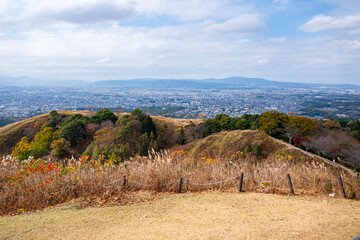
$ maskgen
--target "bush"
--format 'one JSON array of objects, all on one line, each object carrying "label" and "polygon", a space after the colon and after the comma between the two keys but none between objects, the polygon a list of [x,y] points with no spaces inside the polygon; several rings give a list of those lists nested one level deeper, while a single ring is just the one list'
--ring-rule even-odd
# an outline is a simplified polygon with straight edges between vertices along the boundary
[{"label": "bush", "polygon": [[68,123],[63,127],[60,129],[59,136],[61,138],[63,138],[71,143],[71,146],[76,146],[82,143],[86,138],[85,130],[85,126],[84,122],[80,119],[76,119]]},{"label": "bush", "polygon": [[55,156],[57,157],[61,157],[67,155],[69,152],[71,146],[70,142],[67,141],[63,138],[53,141],[51,145],[52,151],[51,153]]},{"label": "bush", "polygon": [[34,142],[31,144],[30,151],[30,155],[34,157],[34,158],[38,158],[50,152],[51,148],[51,144],[56,138],[57,140],[57,133],[54,133],[52,128],[51,127],[47,127],[42,130],[36,134]]},{"label": "bush", "polygon": [[90,120],[91,123],[95,123],[99,124],[105,121],[109,120],[113,122],[114,124],[117,120],[117,118],[114,113],[113,113],[107,108],[106,108],[97,112]]}]

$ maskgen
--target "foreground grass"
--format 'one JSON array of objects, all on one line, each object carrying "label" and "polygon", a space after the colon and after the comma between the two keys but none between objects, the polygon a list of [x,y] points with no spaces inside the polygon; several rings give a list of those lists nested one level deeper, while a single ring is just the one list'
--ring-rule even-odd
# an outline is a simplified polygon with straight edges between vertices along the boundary
[{"label": "foreground grass", "polygon": [[254,193],[242,193],[244,194],[214,192],[210,193],[178,194],[147,202],[117,207],[95,208],[83,208],[78,204],[55,208],[41,212],[12,216],[0,217],[0,239],[7,239],[352,239],[360,234],[360,202],[351,200],[296,196],[288,196]]}]

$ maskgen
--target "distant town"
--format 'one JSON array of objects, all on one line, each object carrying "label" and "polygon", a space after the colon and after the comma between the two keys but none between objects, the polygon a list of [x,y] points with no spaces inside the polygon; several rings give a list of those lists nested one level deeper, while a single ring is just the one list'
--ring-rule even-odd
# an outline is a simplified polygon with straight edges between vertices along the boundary
[{"label": "distant town", "polygon": [[0,87],[0,117],[21,119],[48,112],[52,110],[87,110],[96,111],[103,108],[109,108],[114,111],[130,111],[136,108],[140,108],[153,115],[160,115],[177,118],[212,118],[216,115],[222,113],[232,116],[241,116],[246,113],[253,114],[260,114],[266,111],[275,110],[286,113],[293,113],[319,119],[339,118],[344,119],[360,119],[360,89],[320,87],[308,88],[299,88],[266,86],[262,87],[246,87],[205,89],[191,88],[145,88],[104,86],[98,87],[94,86],[86,87]]}]

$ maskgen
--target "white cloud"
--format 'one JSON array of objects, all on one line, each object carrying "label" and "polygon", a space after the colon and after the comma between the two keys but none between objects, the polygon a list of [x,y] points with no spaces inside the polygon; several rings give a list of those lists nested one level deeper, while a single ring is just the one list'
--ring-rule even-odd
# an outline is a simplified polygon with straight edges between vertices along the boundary
[{"label": "white cloud", "polygon": [[210,25],[205,28],[207,31],[218,33],[224,33],[247,34],[257,34],[266,32],[267,30],[265,23],[262,21],[258,14],[243,14],[245,15],[238,16],[230,19],[222,23],[214,23]]},{"label": "white cloud", "polygon": [[[336,32],[304,38],[298,36],[286,35],[286,30],[280,34],[271,32],[271,27],[266,35],[254,38],[250,36],[267,32],[266,22],[285,1],[278,0],[276,5],[269,1],[260,7],[249,7],[244,0],[123,0],[10,0],[23,2],[22,8],[7,15],[0,15],[2,37],[0,37],[0,75],[29,75],[33,77],[79,79],[117,79],[147,77],[203,78],[212,77],[224,77],[237,75],[255,77],[263,77],[275,80],[298,81],[312,81],[345,79],[347,73],[351,80],[359,75],[360,50],[357,27],[350,28],[341,36]],[[329,23],[321,24],[322,28],[327,28],[343,26],[335,21],[343,22],[346,17],[330,17]],[[358,16],[350,13],[344,14],[329,12],[330,16]],[[127,18],[126,25],[121,25],[121,20]],[[320,30],[312,25],[312,30]],[[11,29],[10,24],[18,26]],[[167,22],[169,18],[176,21]]]},{"label": "white cloud", "polygon": [[111,61],[111,59],[109,58],[104,58],[96,60],[96,63],[107,63]]},{"label": "white cloud", "polygon": [[340,47],[354,49],[360,49],[360,41],[354,40],[336,40],[330,45],[336,47]]},{"label": "white cloud", "polygon": [[279,43],[283,43],[287,41],[288,39],[285,37],[280,37],[278,38],[271,38],[266,41],[268,42]]},{"label": "white cloud", "polygon": [[266,58],[260,58],[260,60],[259,58],[257,62],[260,64],[265,64],[269,62],[270,61]]},{"label": "white cloud", "polygon": [[351,30],[347,33],[350,35],[360,35],[360,29],[353,29],[355,30]]},{"label": "white cloud", "polygon": [[281,4],[288,4],[289,2],[289,0],[273,0],[273,3],[278,4],[278,3]]},{"label": "white cloud", "polygon": [[0,13],[6,12],[8,8],[9,0],[1,0],[0,3]]},{"label": "white cloud", "polygon": [[99,0],[87,1],[81,0],[75,1],[63,0],[39,1],[29,0],[23,8],[21,12],[18,16],[8,16],[0,19],[0,25],[5,26],[10,25],[19,25],[46,24],[60,22],[66,22],[76,24],[81,24],[98,23],[112,21],[117,21],[125,19],[129,17],[135,12],[132,3],[127,0]]},{"label": "white cloud", "polygon": [[237,4],[228,4],[233,1],[225,0],[177,0],[135,0],[136,11],[141,14],[152,15],[163,15],[174,16],[184,22],[189,21],[199,20],[211,18],[222,19],[231,17],[248,12],[250,9],[250,7],[244,4],[241,5]]},{"label": "white cloud", "polygon": [[344,29],[356,27],[360,26],[360,14],[356,15],[350,15],[336,18],[334,17],[322,15],[321,14],[315,16],[309,21],[300,27],[300,30],[307,32],[317,32],[327,30]]}]

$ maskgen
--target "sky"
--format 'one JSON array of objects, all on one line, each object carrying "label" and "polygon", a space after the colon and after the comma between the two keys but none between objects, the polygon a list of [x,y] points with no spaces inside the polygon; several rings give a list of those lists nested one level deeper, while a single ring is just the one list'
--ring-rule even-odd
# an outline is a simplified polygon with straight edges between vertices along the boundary
[{"label": "sky", "polygon": [[317,83],[345,83],[360,84],[360,0],[50,0],[0,0],[0,76],[25,76],[47,80],[66,79],[99,80],[145,78],[166,78],[189,79],[220,78],[233,76],[256,77],[279,81]]}]

